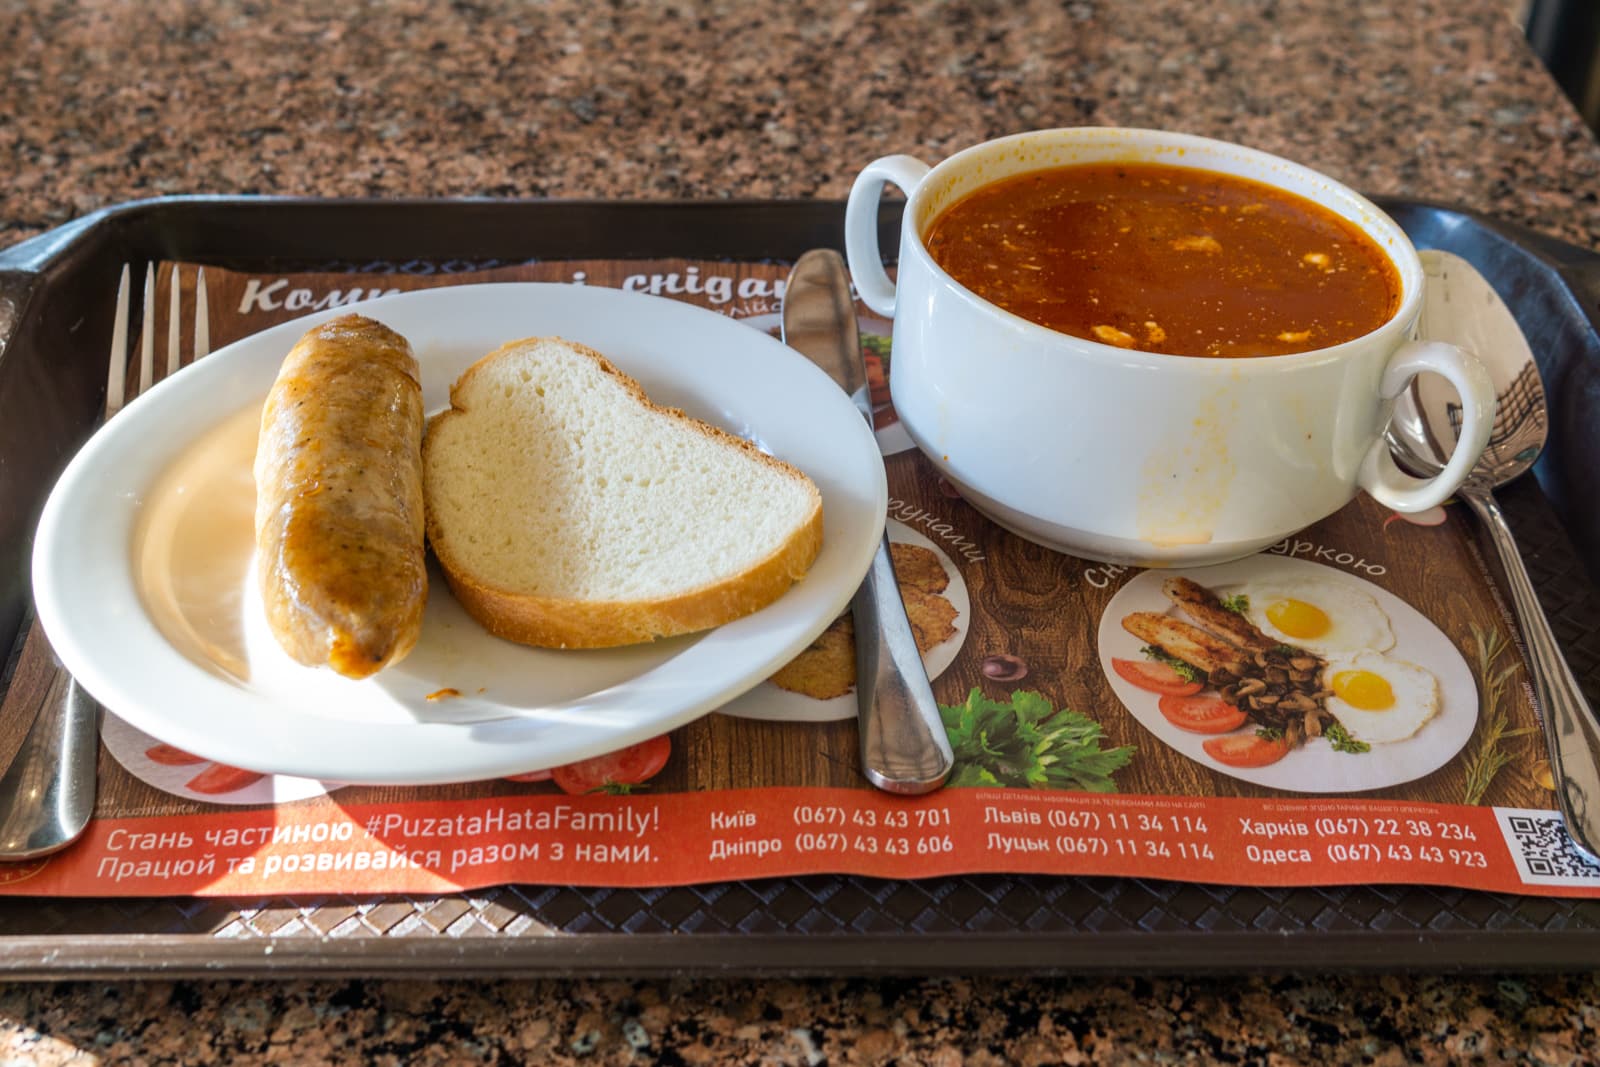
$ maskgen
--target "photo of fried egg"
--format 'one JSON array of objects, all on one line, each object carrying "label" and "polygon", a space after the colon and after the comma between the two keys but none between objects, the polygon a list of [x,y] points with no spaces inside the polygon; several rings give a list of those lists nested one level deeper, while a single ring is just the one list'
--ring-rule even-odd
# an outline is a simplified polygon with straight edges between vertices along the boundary
[{"label": "photo of fried egg", "polygon": [[1316,579],[1301,579],[1288,582],[1268,580],[1244,582],[1236,591],[1247,599],[1243,610],[1252,623],[1266,635],[1285,644],[1310,651],[1327,658],[1364,651],[1386,652],[1394,647],[1395,637],[1389,617],[1370,594],[1350,583]]},{"label": "photo of fried egg", "polygon": [[1432,673],[1412,663],[1371,652],[1362,652],[1352,657],[1331,661],[1322,674],[1324,688],[1331,691],[1325,706],[1354,739],[1371,744],[1385,744],[1409,739],[1440,712],[1439,682]]}]

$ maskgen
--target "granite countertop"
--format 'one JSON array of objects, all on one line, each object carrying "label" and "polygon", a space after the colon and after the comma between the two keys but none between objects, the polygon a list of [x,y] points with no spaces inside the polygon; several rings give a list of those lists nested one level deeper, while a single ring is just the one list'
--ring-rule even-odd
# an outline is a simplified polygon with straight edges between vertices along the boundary
[{"label": "granite countertop", "polygon": [[[947,4],[913,0],[749,2],[420,0],[344,5],[246,0],[48,3],[0,0],[6,182],[0,189],[0,245],[11,244],[111,203],[174,193],[630,198],[843,197],[862,162],[895,151],[934,160],[981,139],[1032,127],[1086,124],[1162,127],[1237,141],[1295,158],[1371,194],[1427,198],[1473,208],[1591,248],[1600,247],[1600,148],[1522,40],[1503,0],[1017,0]],[[0,990],[0,1050],[17,1062],[532,1062],[1060,1063],[1237,1059],[1266,1062],[1597,1062],[1600,998],[1595,975],[1559,976],[1158,979],[729,980],[174,982],[9,985]]]},{"label": "granite countertop", "polygon": [[1590,247],[1600,245],[1600,149],[1509,19],[1506,0],[1236,0],[1014,0],[1004,3],[867,2],[549,2],[372,3],[347,17],[328,16],[319,4],[154,0],[134,16],[109,0],[62,7],[8,0],[10,30],[1,41],[10,118],[0,130],[9,170],[0,198],[0,239],[16,240],[113,202],[173,193],[647,198],[842,197],[862,163],[893,151],[935,160],[985,138],[1030,128],[1084,124],[1161,127],[1238,141],[1294,158],[1368,193],[1434,198],[1493,213]]}]

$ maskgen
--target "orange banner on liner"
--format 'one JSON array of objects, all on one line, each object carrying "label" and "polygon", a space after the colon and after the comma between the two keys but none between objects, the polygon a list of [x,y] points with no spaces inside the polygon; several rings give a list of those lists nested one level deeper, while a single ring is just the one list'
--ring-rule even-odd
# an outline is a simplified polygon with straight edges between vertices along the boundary
[{"label": "orange banner on liner", "polygon": [[1545,812],[1405,803],[1155,797],[1010,790],[955,790],[913,801],[852,789],[770,788],[660,796],[511,797],[348,808],[333,817],[297,818],[292,809],[95,822],[87,840],[56,858],[11,867],[0,894],[241,896],[319,893],[442,893],[506,883],[648,887],[831,872],[890,878],[918,878],[980,872],[1133,877],[1278,886],[1377,883],[1462,884],[1499,892],[1600,897],[1600,879],[1570,851]]}]

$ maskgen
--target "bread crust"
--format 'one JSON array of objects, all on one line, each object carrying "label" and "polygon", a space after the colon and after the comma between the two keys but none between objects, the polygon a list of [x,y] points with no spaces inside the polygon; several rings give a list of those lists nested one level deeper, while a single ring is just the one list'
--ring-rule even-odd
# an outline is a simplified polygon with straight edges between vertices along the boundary
[{"label": "bread crust", "polygon": [[467,613],[496,636],[524,644],[555,648],[601,648],[634,644],[713,628],[754,612],[774,602],[806,573],[820,552],[823,536],[821,496],[813,483],[795,467],[765,453],[747,441],[671,408],[654,403],[637,382],[592,348],[557,337],[532,337],[506,343],[469,367],[451,388],[451,407],[429,418],[423,440],[423,466],[428,469],[431,444],[438,440],[437,429],[467,413],[458,400],[465,389],[498,358],[520,348],[544,342],[558,343],[595,362],[600,370],[614,378],[644,411],[665,415],[720,444],[805,484],[813,502],[807,518],[769,555],[746,570],[669,597],[602,601],[538,595],[497,586],[490,576],[474,574],[457,558],[433,508],[427,514],[428,541],[450,588]]}]

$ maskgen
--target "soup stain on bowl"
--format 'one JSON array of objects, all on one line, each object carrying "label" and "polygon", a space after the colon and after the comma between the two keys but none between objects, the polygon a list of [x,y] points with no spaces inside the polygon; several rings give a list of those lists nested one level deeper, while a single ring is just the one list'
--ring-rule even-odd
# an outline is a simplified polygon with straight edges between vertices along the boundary
[{"label": "soup stain on bowl", "polygon": [[1166,433],[1167,441],[1151,451],[1141,469],[1137,505],[1136,525],[1139,539],[1159,547],[1208,544],[1215,538],[1217,522],[1232,491],[1238,468],[1229,448],[1229,429],[1239,418],[1237,399],[1220,387],[1199,401],[1192,428]]}]

